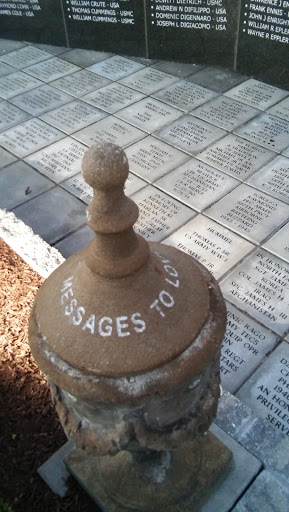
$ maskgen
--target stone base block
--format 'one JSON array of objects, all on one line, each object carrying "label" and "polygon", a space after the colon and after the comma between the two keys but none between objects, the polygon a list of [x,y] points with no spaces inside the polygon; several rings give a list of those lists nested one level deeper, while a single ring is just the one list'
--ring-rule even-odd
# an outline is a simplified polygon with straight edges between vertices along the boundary
[{"label": "stone base block", "polygon": [[[202,456],[197,473],[194,461],[196,452],[196,447],[194,443],[188,443],[177,453],[173,455],[170,468],[168,469],[164,460],[162,467],[158,466],[158,472],[150,476],[144,464],[143,474],[138,474],[134,467],[130,471],[130,465],[127,457],[132,457],[126,452],[122,452],[124,459],[120,460],[119,455],[112,457],[100,457],[90,456],[76,448],[66,457],[65,461],[69,470],[103,512],[126,512],[134,510],[149,512],[196,512],[200,509],[205,497],[207,498],[217,481],[226,475],[230,468],[231,452],[213,433],[209,433],[199,442]],[[191,488],[188,487],[190,466],[192,471]],[[107,489],[108,473],[111,475],[109,484],[110,494]],[[181,459],[188,470],[181,470]],[[118,501],[111,496],[111,489],[117,497]],[[180,500],[175,499],[177,494],[181,496]],[[120,504],[120,493],[124,497]],[[126,499],[133,505],[126,505]],[[121,473],[121,463],[124,467]]]}]

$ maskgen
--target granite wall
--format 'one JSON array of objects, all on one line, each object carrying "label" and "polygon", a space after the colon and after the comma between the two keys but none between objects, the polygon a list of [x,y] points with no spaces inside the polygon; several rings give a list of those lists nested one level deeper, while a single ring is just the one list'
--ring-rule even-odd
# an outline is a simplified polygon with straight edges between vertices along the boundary
[{"label": "granite wall", "polygon": [[117,1],[103,0],[0,0],[0,15],[1,37],[43,43],[115,52],[134,56],[199,63],[230,68],[248,75],[285,88],[289,88],[289,0],[209,0],[121,0]]}]

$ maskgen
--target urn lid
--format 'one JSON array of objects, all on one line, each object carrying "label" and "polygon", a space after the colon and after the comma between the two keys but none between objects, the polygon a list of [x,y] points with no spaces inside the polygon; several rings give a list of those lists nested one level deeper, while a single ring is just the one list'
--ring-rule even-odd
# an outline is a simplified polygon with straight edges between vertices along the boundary
[{"label": "urn lid", "polygon": [[[30,338],[32,351],[36,360],[48,375],[55,358],[63,362],[63,368],[97,377],[117,378],[130,375],[138,375],[167,365],[194,344],[198,353],[198,335],[206,329],[210,313],[212,299],[210,292],[212,276],[189,256],[174,248],[159,243],[149,243],[134,232],[133,225],[138,217],[138,209],[135,203],[124,195],[124,184],[128,174],[128,160],[123,150],[112,144],[100,144],[89,149],[83,157],[83,174],[86,181],[94,190],[94,197],[87,209],[87,223],[95,232],[95,238],[87,247],[66,260],[44,283],[38,292],[30,322]],[[213,355],[218,348],[217,344],[210,346],[206,341],[205,351],[198,356],[200,364]]]}]

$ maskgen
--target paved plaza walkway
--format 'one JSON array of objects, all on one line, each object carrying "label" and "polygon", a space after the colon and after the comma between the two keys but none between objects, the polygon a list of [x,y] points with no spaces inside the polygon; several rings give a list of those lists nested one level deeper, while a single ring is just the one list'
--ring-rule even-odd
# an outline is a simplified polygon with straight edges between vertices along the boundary
[{"label": "paved plaza walkway", "polygon": [[[140,59],[84,50],[29,44],[1,39],[0,44],[0,208],[13,213],[66,258],[87,244],[93,235],[85,223],[85,209],[91,198],[91,190],[81,177],[81,159],[88,146],[100,141],[113,142],[125,148],[131,169],[125,192],[139,205],[140,215],[135,229],[149,240],[170,244],[190,254],[209,268],[218,281],[227,302],[228,324],[221,357],[222,394],[213,432],[229,446],[234,455],[231,472],[202,508],[202,512],[254,512],[288,512],[289,508],[289,127],[289,92],[231,71],[197,65]],[[0,219],[0,237],[5,232],[6,212]]]}]

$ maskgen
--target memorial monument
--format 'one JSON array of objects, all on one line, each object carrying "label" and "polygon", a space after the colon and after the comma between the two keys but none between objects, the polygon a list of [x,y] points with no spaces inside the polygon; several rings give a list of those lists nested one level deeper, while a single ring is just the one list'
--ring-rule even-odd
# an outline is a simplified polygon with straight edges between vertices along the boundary
[{"label": "memorial monument", "polygon": [[163,59],[225,67],[283,87],[289,87],[288,55],[289,33],[289,0],[259,0],[252,2],[245,0],[147,0],[140,2],[136,0],[103,1],[87,0],[62,0],[56,3],[52,0],[24,0],[20,3],[8,2],[0,4],[1,28],[1,37],[58,45],[121,53],[127,55],[157,59]]},{"label": "memorial monument", "polygon": [[55,406],[66,434],[77,445],[67,458],[67,466],[103,510],[122,511],[133,509],[151,511],[197,510],[204,494],[225,469],[230,458],[230,451],[216,438],[207,432],[216,414],[220,379],[220,348],[224,335],[226,320],[225,304],[217,282],[205,267],[181,251],[163,244],[147,242],[132,229],[139,215],[135,203],[124,195],[123,187],[128,174],[128,163],[125,153],[117,146],[109,143],[91,147],[85,154],[83,160],[83,177],[94,190],[93,201],[87,209],[87,222],[96,235],[88,247],[72,256],[47,279],[38,292],[30,320],[30,343],[35,359],[48,378]]}]

